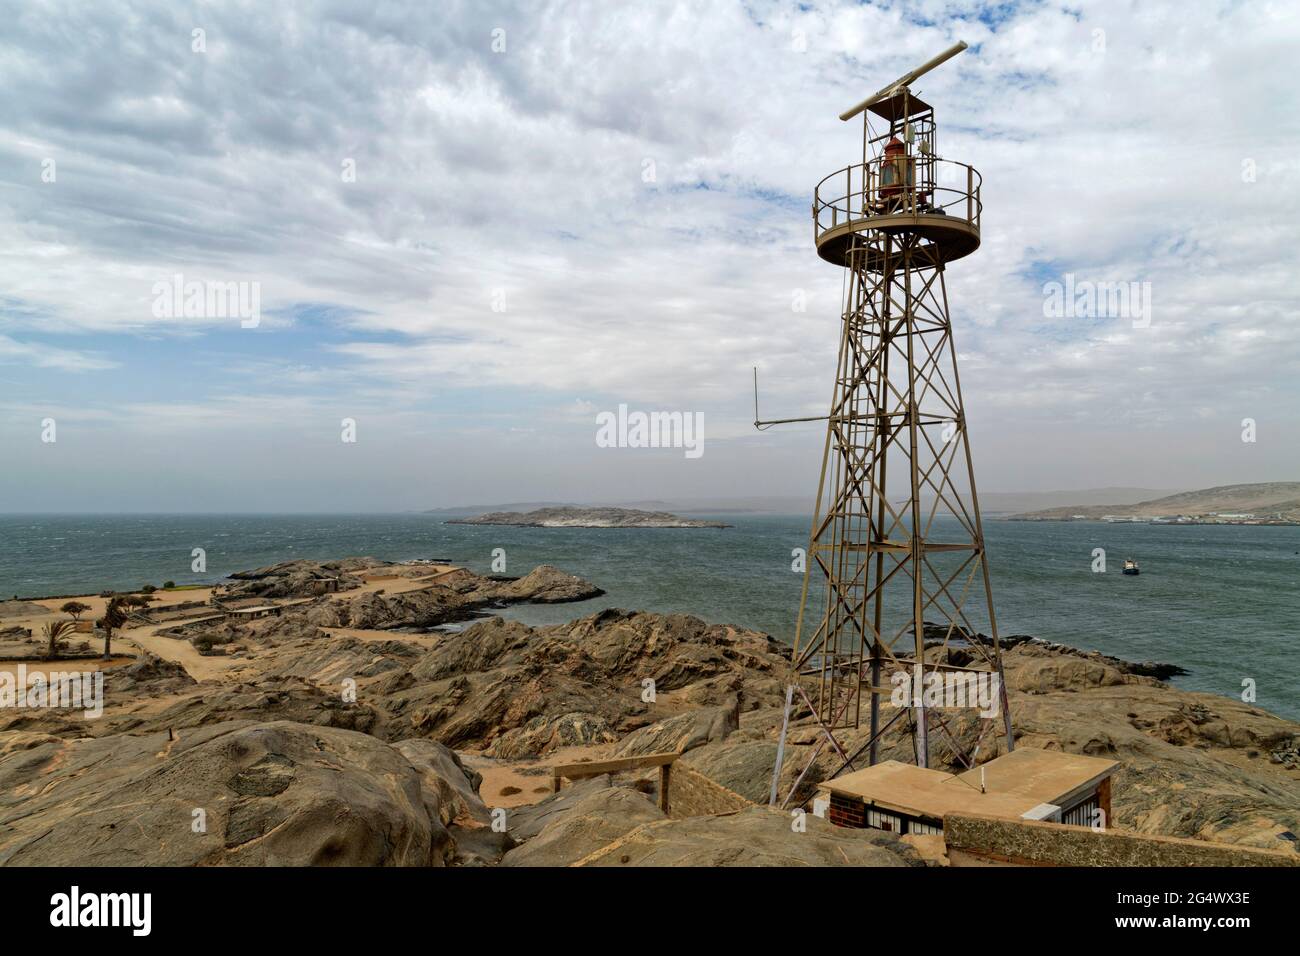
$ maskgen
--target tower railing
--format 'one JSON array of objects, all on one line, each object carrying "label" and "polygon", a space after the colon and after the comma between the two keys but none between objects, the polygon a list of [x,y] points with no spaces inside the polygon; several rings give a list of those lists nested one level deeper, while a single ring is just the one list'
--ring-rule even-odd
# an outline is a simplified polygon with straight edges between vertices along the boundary
[{"label": "tower railing", "polygon": [[960,162],[926,157],[910,157],[907,170],[913,181],[905,182],[890,178],[887,158],[847,166],[825,177],[816,187],[813,208],[815,239],[820,241],[825,234],[848,224],[878,218],[900,216],[934,217],[938,220],[957,221],[979,229],[982,206],[980,195],[982,177],[971,165]]}]

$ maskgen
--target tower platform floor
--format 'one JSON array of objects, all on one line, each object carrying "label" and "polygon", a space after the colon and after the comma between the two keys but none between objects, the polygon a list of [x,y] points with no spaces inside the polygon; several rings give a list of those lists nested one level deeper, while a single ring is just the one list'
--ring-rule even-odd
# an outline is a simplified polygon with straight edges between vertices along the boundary
[{"label": "tower platform floor", "polygon": [[[974,252],[980,245],[979,226],[962,218],[935,213],[899,213],[867,216],[847,220],[821,232],[817,237],[817,250],[820,257],[837,265],[849,267],[849,255],[855,235],[873,230],[879,230],[891,234],[913,233],[925,240],[926,254],[932,259],[946,263],[962,258]],[[869,250],[865,267],[871,271],[879,271],[883,266],[884,255],[874,250]]]}]

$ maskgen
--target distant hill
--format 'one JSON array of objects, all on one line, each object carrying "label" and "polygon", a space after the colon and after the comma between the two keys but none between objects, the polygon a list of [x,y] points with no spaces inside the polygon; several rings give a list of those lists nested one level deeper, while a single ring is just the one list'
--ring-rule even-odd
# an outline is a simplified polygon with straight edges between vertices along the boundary
[{"label": "distant hill", "polygon": [[1047,520],[1098,519],[1111,516],[1133,518],[1170,518],[1180,516],[1196,519],[1212,518],[1221,515],[1253,515],[1255,520],[1300,521],[1300,482],[1268,482],[1219,486],[1201,490],[1184,492],[1129,504],[1079,504],[1028,512],[1011,516],[1015,520]]},{"label": "distant hill", "polygon": [[1059,490],[1039,492],[1004,492],[980,490],[979,497],[981,511],[986,514],[1019,513],[1048,509],[1083,506],[1126,505],[1132,502],[1156,499],[1180,493],[1185,489],[1176,488],[1106,487],[1093,489]]}]

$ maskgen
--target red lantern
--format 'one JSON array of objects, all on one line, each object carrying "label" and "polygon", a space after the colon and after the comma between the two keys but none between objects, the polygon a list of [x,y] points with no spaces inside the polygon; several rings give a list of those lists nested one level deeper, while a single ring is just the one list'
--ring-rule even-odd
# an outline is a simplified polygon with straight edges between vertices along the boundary
[{"label": "red lantern", "polygon": [[895,136],[885,147],[880,162],[880,195],[885,198],[895,197],[907,190],[913,189],[915,184],[915,174],[914,159],[907,155],[907,147]]}]

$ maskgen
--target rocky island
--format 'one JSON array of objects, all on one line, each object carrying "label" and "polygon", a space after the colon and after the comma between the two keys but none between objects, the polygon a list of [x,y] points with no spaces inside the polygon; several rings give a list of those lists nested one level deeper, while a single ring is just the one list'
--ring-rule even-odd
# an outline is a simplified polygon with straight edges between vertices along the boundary
[{"label": "rocky island", "polygon": [[593,508],[551,507],[525,512],[497,511],[469,518],[447,520],[447,524],[500,525],[527,527],[570,528],[726,528],[731,526],[719,522],[685,518],[665,512],[607,507]]}]

